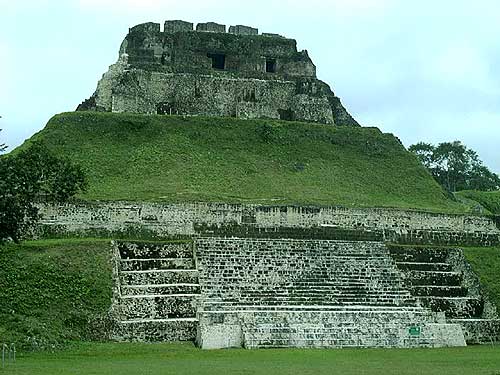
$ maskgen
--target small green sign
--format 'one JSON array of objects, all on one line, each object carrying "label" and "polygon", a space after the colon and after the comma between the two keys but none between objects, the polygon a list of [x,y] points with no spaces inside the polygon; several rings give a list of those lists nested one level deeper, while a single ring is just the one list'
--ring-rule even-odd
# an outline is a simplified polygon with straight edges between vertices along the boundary
[{"label": "small green sign", "polygon": [[410,326],[409,329],[409,334],[412,336],[420,336],[421,332],[421,327],[419,326]]}]

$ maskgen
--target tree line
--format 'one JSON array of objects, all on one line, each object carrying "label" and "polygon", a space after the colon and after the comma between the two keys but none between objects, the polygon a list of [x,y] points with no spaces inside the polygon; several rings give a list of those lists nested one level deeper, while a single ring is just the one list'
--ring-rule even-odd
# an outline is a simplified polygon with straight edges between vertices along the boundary
[{"label": "tree line", "polygon": [[[36,205],[37,202],[64,202],[78,193],[84,191],[87,187],[87,179],[81,167],[64,158],[55,155],[49,151],[47,147],[40,143],[34,143],[12,154],[0,155],[0,244],[8,239],[18,242],[22,237],[39,219],[38,209]],[[0,152],[6,149],[5,144],[0,143]]]},{"label": "tree line", "polygon": [[447,190],[451,192],[455,192],[463,190],[470,190],[491,191],[500,189],[500,180],[499,176],[488,169],[480,159],[477,153],[473,150],[468,148],[459,141],[441,143],[436,146],[429,143],[420,142],[409,147],[409,151],[415,154],[436,180]]}]

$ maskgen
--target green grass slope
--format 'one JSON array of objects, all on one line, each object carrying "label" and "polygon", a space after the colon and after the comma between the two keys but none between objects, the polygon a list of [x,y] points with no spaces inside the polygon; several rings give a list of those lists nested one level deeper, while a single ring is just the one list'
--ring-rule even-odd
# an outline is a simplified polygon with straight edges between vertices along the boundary
[{"label": "green grass slope", "polygon": [[46,350],[63,347],[67,342],[77,340],[96,340],[103,331],[102,326],[105,315],[111,304],[112,282],[110,242],[103,240],[50,240],[44,241],[25,242],[19,245],[11,244],[0,247],[0,343],[13,342],[22,350]]},{"label": "green grass slope", "polygon": [[470,190],[468,191],[463,191],[456,193],[459,198],[464,198],[476,202],[490,212],[496,215],[500,215],[500,191],[495,191],[489,192]]},{"label": "green grass slope", "polygon": [[500,280],[499,276],[500,266],[500,247],[492,247],[488,248],[464,248],[464,254],[471,265],[475,273],[479,276],[482,286],[488,294],[491,300],[497,307],[498,312],[500,313]]},{"label": "green grass slope", "polygon": [[33,139],[44,141],[49,147],[83,165],[90,178],[90,190],[81,198],[95,200],[162,201],[166,202],[195,201],[274,204],[300,204],[414,208],[441,211],[460,211],[462,207],[448,198],[441,188],[413,156],[407,152],[395,137],[373,128],[334,127],[325,125],[267,120],[243,120],[228,118],[189,117],[78,112],[56,115]]}]

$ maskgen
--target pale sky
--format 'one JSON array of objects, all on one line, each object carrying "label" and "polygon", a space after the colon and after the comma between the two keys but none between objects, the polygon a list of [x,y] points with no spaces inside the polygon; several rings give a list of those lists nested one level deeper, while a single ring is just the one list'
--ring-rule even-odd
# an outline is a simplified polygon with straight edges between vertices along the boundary
[{"label": "pale sky", "polygon": [[74,110],[77,105],[92,94],[100,77],[117,58],[119,46],[130,26],[147,21],[161,22],[168,19],[181,19],[195,23],[213,21],[228,25],[241,24],[258,27],[261,32],[278,33],[297,40],[299,49],[307,49],[317,67],[319,78],[327,82],[352,115],[364,126],[378,126],[382,131],[394,133],[407,146],[418,141],[437,142],[460,140],[478,152],[488,167],[500,174],[500,2],[496,0],[332,0],[252,1],[220,0],[125,0],[121,1],[103,0],[0,0],[0,113],[1,143],[7,143],[11,149],[41,129],[54,114]]}]

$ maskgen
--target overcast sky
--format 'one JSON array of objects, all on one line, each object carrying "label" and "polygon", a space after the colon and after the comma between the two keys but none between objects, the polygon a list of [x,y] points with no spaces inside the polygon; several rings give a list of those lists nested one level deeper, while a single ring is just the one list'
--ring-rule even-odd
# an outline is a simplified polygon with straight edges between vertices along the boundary
[{"label": "overcast sky", "polygon": [[243,24],[258,27],[261,32],[273,32],[297,39],[299,49],[307,49],[317,67],[319,78],[327,82],[353,116],[363,125],[380,127],[383,131],[396,134],[406,146],[418,141],[435,142],[460,140],[478,152],[487,165],[496,172],[500,172],[500,2],[495,0],[414,0],[297,0],[287,1],[253,0],[245,2],[234,0],[119,0],[0,0],[0,113],[1,143],[5,142],[12,148],[41,129],[55,113],[74,110],[79,103],[92,94],[100,77],[118,57],[118,48],[129,27],[147,21],[162,22],[167,19],[182,19],[194,22],[214,21],[228,25]]}]

